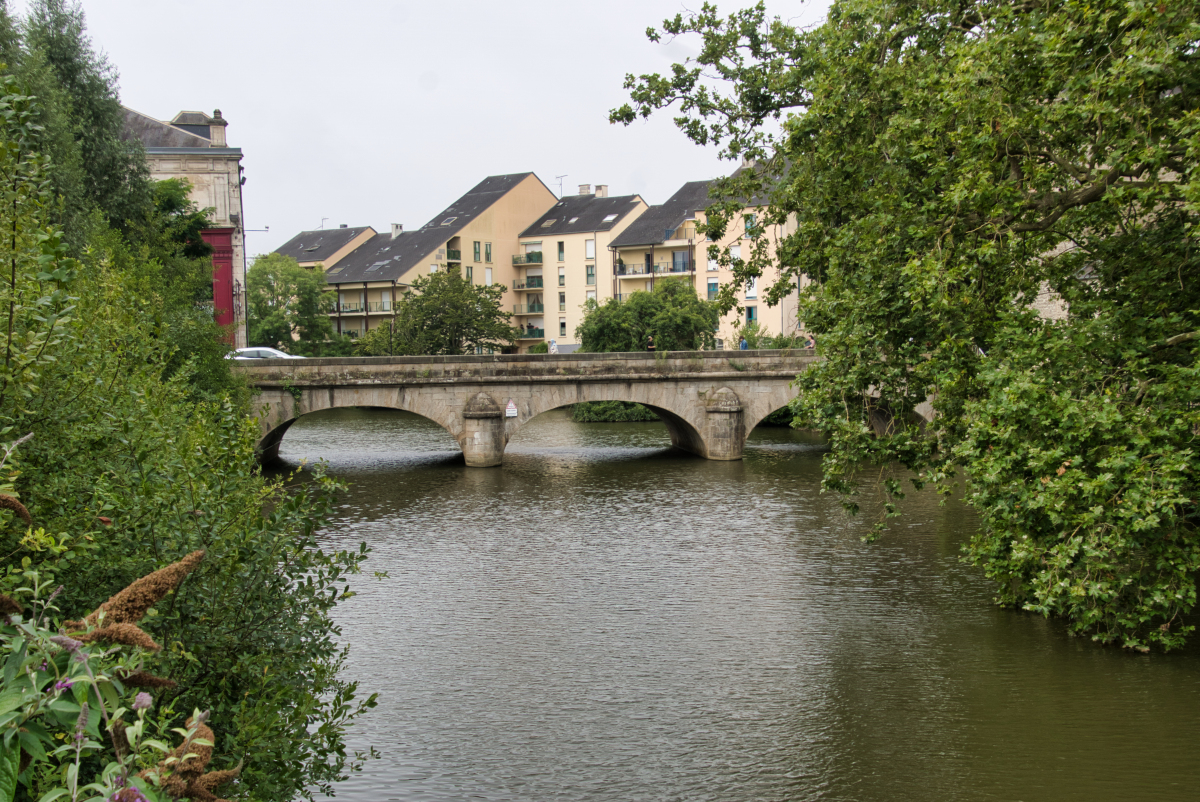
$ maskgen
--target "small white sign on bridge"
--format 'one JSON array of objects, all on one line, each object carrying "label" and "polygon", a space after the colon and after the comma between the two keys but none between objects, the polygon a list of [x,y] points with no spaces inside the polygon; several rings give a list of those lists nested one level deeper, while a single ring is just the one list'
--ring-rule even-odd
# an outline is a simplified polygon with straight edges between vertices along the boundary
[{"label": "small white sign on bridge", "polygon": [[516,405],[514,401],[510,399],[508,402],[506,409],[506,417],[518,417],[518,410]]}]

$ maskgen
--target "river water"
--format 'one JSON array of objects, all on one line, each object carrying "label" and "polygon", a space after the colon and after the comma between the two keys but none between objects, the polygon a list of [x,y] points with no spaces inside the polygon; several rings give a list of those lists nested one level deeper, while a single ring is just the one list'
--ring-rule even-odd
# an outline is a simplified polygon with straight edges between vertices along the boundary
[{"label": "river water", "polygon": [[924,493],[910,496],[902,524],[878,544],[861,542],[869,518],[848,519],[834,498],[818,494],[820,445],[810,434],[764,427],[752,432],[744,462],[709,462],[673,451],[661,424],[573,424],[562,410],[536,418],[509,444],[502,469],[466,469],[452,439],[433,423],[409,414],[379,410],[337,410],[305,417],[287,433],[281,453],[285,461],[322,460],[351,486],[325,536],[330,547],[350,548],[365,540],[373,549],[367,572],[353,583],[358,595],[338,607],[337,617],[352,648],[347,671],[381,702],[349,735],[352,748],[375,747],[383,756],[337,788],[337,798],[356,801],[660,800],[742,802],[766,800],[1192,800],[1200,798],[1200,648],[1167,655],[1132,655],[1068,637],[1060,623],[993,607],[989,584],[959,556],[975,522],[968,507]]}]

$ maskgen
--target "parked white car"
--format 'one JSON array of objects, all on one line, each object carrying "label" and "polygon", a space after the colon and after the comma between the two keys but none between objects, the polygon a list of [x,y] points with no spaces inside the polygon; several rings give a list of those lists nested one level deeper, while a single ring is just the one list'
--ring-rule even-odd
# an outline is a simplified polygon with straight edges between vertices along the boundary
[{"label": "parked white car", "polygon": [[305,357],[297,355],[288,354],[276,349],[267,347],[244,347],[236,349],[225,357],[229,359],[241,360],[264,359],[304,359]]}]

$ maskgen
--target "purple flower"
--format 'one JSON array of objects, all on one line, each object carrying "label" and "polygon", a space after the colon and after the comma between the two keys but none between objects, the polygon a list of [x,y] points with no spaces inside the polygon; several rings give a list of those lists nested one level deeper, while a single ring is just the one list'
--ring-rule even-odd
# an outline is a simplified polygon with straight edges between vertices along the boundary
[{"label": "purple flower", "polygon": [[150,708],[153,702],[151,695],[146,692],[140,692],[136,695],[132,706],[134,710],[142,710]]},{"label": "purple flower", "polygon": [[57,691],[61,691],[69,689],[74,685],[73,681],[64,679],[59,681],[55,683],[54,689]]}]

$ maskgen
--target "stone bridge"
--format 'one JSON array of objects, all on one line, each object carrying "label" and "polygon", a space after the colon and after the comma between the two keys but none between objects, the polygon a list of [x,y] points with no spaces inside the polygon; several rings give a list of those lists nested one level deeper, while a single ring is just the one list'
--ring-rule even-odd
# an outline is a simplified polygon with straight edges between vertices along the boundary
[{"label": "stone bridge", "polygon": [[610,401],[638,402],[650,408],[664,420],[674,446],[711,460],[741,459],[747,435],[762,419],[794,398],[793,379],[817,358],[811,350],[762,350],[681,352],[439,357],[373,357],[241,361],[237,368],[260,393],[261,455],[265,462],[276,458],[284,433],[302,414],[340,407],[378,407],[409,411],[438,423],[458,441],[469,467],[499,466],[506,445],[525,423],[543,412],[579,402]]}]

